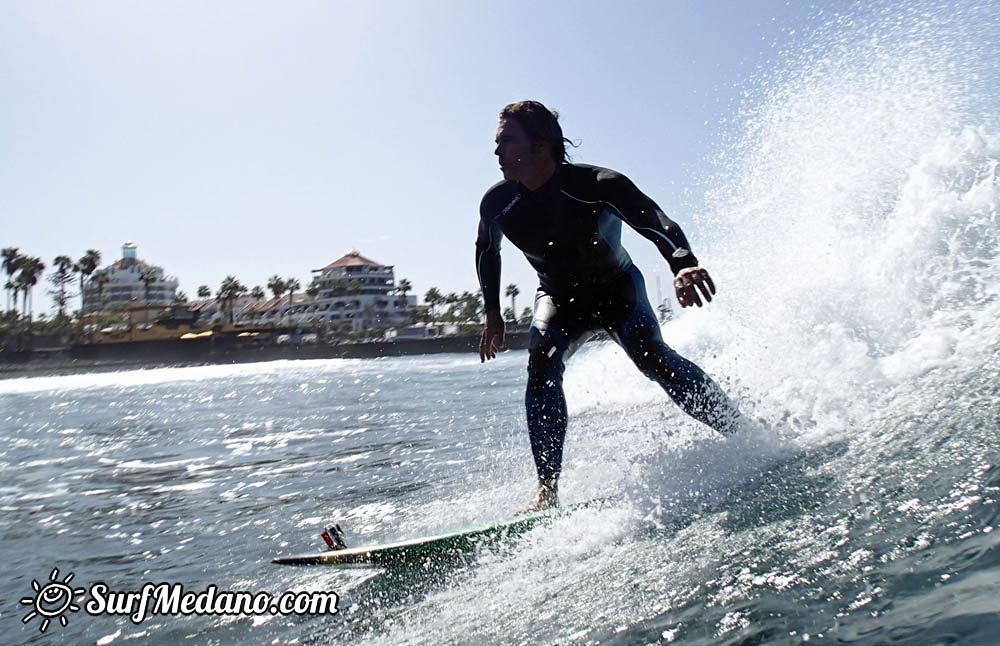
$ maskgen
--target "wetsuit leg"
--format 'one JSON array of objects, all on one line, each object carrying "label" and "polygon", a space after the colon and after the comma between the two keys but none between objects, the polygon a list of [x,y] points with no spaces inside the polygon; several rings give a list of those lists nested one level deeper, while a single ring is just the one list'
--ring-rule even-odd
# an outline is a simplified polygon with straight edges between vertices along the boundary
[{"label": "wetsuit leg", "polygon": [[616,340],[643,374],[660,385],[686,413],[719,432],[727,433],[736,431],[741,418],[739,411],[721,388],[695,364],[677,353],[663,342],[658,321],[647,298],[644,280],[638,269],[633,266],[620,278],[615,280],[602,304],[602,321],[610,335]]},{"label": "wetsuit leg", "polygon": [[529,347],[528,376],[525,400],[530,442],[539,479],[557,478],[560,473],[567,422],[567,412],[562,380],[566,361],[590,336],[595,326],[592,318],[574,308],[559,305],[545,292],[539,291],[536,297],[533,322],[529,331]]}]

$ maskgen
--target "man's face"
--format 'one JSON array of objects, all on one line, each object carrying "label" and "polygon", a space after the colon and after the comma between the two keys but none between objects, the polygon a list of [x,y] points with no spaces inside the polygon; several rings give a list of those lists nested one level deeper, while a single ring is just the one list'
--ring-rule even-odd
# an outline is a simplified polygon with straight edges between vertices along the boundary
[{"label": "man's face", "polygon": [[544,146],[533,146],[522,126],[514,119],[501,119],[497,130],[495,154],[498,158],[499,164],[505,179],[510,180],[522,180],[526,174],[543,162],[548,153]]}]

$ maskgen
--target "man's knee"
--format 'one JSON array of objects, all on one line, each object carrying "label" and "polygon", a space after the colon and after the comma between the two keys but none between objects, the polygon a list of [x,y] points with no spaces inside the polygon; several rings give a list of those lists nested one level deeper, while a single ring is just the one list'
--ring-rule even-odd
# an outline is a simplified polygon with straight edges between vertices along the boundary
[{"label": "man's knee", "polygon": [[529,347],[529,357],[527,369],[528,375],[528,391],[538,393],[548,389],[561,387],[564,366],[562,356],[558,346],[552,339],[540,335]]},{"label": "man's knee", "polygon": [[678,355],[663,343],[645,343],[632,348],[629,355],[638,370],[649,379],[659,382],[676,382],[679,378]]},{"label": "man's knee", "polygon": [[551,390],[561,388],[562,384],[562,368],[554,362],[540,359],[536,361],[529,360],[527,386],[529,396],[542,394]]}]

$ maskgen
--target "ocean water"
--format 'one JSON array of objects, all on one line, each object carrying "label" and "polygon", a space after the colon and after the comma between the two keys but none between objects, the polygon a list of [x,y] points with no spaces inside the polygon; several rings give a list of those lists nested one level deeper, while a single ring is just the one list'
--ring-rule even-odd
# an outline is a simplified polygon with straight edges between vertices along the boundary
[{"label": "ocean water", "polygon": [[[685,417],[610,344],[590,344],[573,358],[565,380],[571,415],[562,491],[565,502],[610,498],[471,558],[397,571],[284,568],[270,564],[272,556],[317,549],[322,526],[339,520],[353,544],[410,537],[506,517],[529,497],[533,472],[523,419],[524,352],[509,352],[482,366],[475,355],[266,363],[0,381],[4,441],[0,454],[0,542],[7,562],[0,605],[4,642],[173,643],[188,636],[207,643],[931,643],[1000,644],[1000,261],[1000,109],[996,94],[999,12],[988,3],[921,3],[901,8],[859,8],[848,17],[818,13],[815,29],[752,78],[721,139],[714,172],[701,179],[693,236],[721,291],[715,303],[664,325],[665,339],[718,378],[760,424],[742,435],[723,439]],[[246,591],[331,590],[341,595],[336,616],[152,617],[143,622],[73,613],[43,634],[20,601],[55,568],[79,587],[103,580],[113,590],[137,590],[148,581]]]}]

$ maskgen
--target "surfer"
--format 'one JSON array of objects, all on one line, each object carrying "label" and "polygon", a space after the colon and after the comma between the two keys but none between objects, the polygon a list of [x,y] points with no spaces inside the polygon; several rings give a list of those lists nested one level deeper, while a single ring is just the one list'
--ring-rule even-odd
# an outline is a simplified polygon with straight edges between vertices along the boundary
[{"label": "surfer", "polygon": [[479,344],[481,363],[493,358],[503,345],[504,323],[500,308],[501,238],[505,236],[522,251],[540,278],[529,335],[528,376],[525,401],[530,442],[538,476],[537,491],[525,513],[558,506],[558,486],[567,421],[566,403],[562,383],[565,362],[595,331],[604,329],[625,351],[641,372],[658,383],[686,413],[722,433],[735,431],[741,415],[720,387],[703,370],[664,344],[657,319],[647,299],[643,277],[621,244],[621,223],[625,223],[656,245],[674,273],[674,287],[680,307],[701,306],[717,292],[709,273],[700,266],[679,226],[622,174],[606,168],[570,163],[558,115],[537,101],[521,101],[506,106],[500,114],[495,150],[504,179],[489,189],[481,202],[475,263],[484,300],[486,320]]}]

